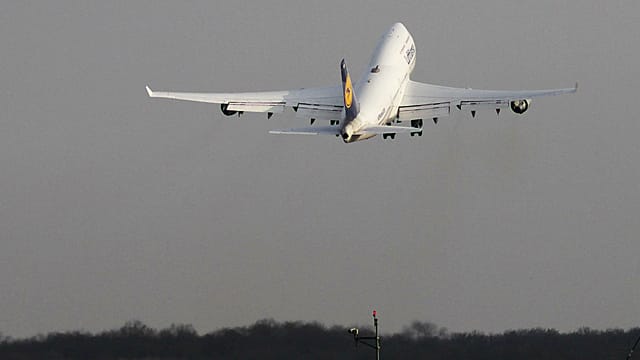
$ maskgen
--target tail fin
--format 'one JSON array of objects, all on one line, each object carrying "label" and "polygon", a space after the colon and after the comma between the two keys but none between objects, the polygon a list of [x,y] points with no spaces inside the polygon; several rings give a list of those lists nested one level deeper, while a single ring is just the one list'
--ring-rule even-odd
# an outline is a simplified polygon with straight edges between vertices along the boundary
[{"label": "tail fin", "polygon": [[345,123],[354,119],[358,115],[359,111],[359,104],[356,97],[353,87],[351,79],[344,58],[341,62],[341,71],[343,90],[343,94],[345,110],[346,117],[345,119]]}]

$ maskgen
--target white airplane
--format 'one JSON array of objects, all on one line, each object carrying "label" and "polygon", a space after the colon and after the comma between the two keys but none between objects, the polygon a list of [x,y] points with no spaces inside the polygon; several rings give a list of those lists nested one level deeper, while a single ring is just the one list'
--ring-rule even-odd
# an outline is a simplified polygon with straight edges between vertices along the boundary
[{"label": "white airplane", "polygon": [[[577,82],[574,88],[527,91],[498,91],[445,87],[412,81],[409,77],[415,67],[416,49],[413,38],[403,24],[395,23],[380,39],[365,72],[357,83],[353,84],[343,58],[341,64],[342,86],[307,88],[285,91],[233,93],[202,93],[153,91],[147,86],[148,96],[153,97],[219,104],[223,114],[229,116],[246,112],[266,112],[269,119],[275,113],[282,113],[287,106],[293,108],[297,116],[310,121],[312,126],[316,120],[329,120],[331,125],[269,131],[273,134],[313,135],[324,134],[340,136],[346,144],[380,135],[394,139],[396,132],[422,136],[423,119],[432,119],[436,124],[438,119],[450,115],[452,107],[470,112],[475,118],[476,110],[491,108],[499,114],[502,109],[509,107],[517,114],[522,114],[528,110],[533,97],[573,93],[577,91]],[[410,126],[393,125],[410,120]]]}]

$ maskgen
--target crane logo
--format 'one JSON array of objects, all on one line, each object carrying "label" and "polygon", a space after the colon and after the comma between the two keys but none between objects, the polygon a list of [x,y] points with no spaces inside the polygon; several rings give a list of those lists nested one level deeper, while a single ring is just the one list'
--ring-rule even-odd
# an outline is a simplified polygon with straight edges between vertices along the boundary
[{"label": "crane logo", "polygon": [[353,94],[352,83],[349,75],[347,75],[345,83],[344,96],[344,102],[347,109],[350,109],[352,105],[353,99]]}]

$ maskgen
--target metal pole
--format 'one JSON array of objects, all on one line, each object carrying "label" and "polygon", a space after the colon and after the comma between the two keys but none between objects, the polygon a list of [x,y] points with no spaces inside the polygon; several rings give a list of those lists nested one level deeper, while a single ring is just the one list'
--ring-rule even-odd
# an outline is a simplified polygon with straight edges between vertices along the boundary
[{"label": "metal pole", "polygon": [[640,342],[640,337],[638,337],[638,338],[631,349],[630,350],[627,356],[626,360],[630,360],[632,356],[633,353]]},{"label": "metal pole", "polygon": [[[376,360],[380,360],[381,340],[379,334],[377,313],[374,309],[373,316],[375,332],[375,336],[359,336],[359,328],[352,328],[347,331],[354,336],[355,344],[356,348],[358,345],[358,343],[363,343],[362,344],[375,350],[376,352]],[[375,343],[372,343],[371,340],[375,341]]]},{"label": "metal pole", "polygon": [[380,348],[381,350],[380,342],[380,338],[378,332],[378,320],[376,316],[376,312],[374,309],[373,314],[374,324],[375,330],[376,350],[376,360],[380,360]]}]

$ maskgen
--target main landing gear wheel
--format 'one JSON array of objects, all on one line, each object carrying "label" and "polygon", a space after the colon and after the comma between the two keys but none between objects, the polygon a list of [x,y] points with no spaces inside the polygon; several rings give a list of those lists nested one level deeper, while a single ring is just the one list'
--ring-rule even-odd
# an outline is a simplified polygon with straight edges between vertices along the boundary
[{"label": "main landing gear wheel", "polygon": [[[423,120],[421,119],[414,119],[416,120],[411,120],[411,126],[415,128],[420,129],[423,127]],[[422,136],[422,131],[417,131],[415,132],[411,132],[410,134],[412,138],[415,135]]]}]

